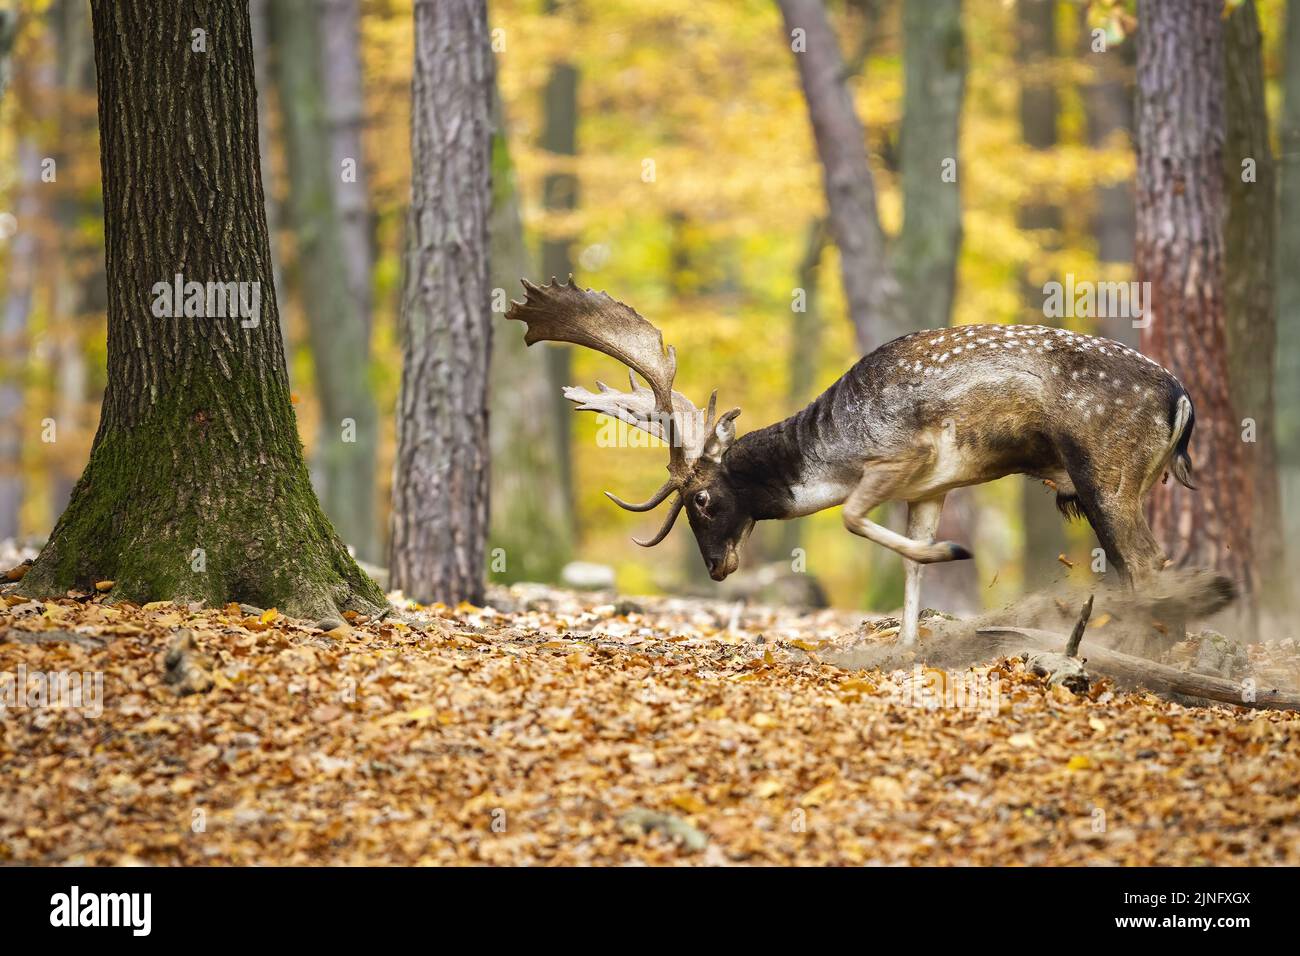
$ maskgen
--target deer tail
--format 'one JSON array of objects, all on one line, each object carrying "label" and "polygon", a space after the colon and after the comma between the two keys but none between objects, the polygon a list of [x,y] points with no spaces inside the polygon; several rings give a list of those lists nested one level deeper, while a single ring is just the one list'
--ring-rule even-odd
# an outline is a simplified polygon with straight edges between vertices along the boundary
[{"label": "deer tail", "polygon": [[1195,486],[1192,482],[1192,463],[1189,453],[1189,445],[1195,422],[1195,413],[1190,399],[1185,391],[1180,391],[1173,413],[1171,442],[1173,446],[1171,470],[1176,479],[1187,488],[1195,490]]}]

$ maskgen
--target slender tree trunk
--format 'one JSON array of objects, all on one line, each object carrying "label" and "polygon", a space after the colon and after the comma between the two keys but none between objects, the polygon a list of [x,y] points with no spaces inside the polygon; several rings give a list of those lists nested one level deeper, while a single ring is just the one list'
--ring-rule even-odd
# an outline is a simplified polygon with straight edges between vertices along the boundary
[{"label": "slender tree trunk", "polygon": [[11,69],[10,63],[13,44],[16,36],[18,17],[17,9],[0,8],[0,104],[2,104],[9,85]]},{"label": "slender tree trunk", "polygon": [[903,8],[905,86],[900,145],[904,222],[892,258],[902,288],[911,328],[936,328],[951,323],[958,257],[962,240],[960,179],[957,175],[958,141],[966,71],[966,57],[959,0],[932,0],[926,4],[908,3]]},{"label": "slender tree trunk", "polygon": [[378,417],[368,377],[369,346],[368,317],[358,309],[349,278],[350,256],[336,195],[356,183],[341,182],[349,171],[334,163],[329,105],[321,79],[322,44],[315,0],[271,0],[270,14],[289,172],[288,214],[297,238],[297,270],[315,368],[321,416],[315,460],[323,506],[341,536],[362,558],[377,558],[374,518],[374,469],[378,445]]},{"label": "slender tree trunk", "polygon": [[1157,488],[1151,504],[1153,532],[1174,564],[1216,568],[1234,578],[1247,592],[1253,590],[1249,527],[1252,504],[1251,486],[1243,464],[1240,420],[1232,407],[1225,333],[1224,296],[1224,138],[1223,25],[1221,0],[1144,0],[1140,7],[1137,62],[1138,144],[1136,270],[1138,280],[1152,283],[1146,326],[1141,337],[1143,351],[1175,373],[1189,390],[1197,413],[1191,448],[1198,491],[1190,491],[1175,482]]},{"label": "slender tree trunk", "polygon": [[[575,483],[570,404],[564,399],[562,389],[572,383],[572,346],[548,343],[544,352],[551,388],[547,399],[552,417],[558,425],[553,429],[555,457],[559,467],[562,497],[563,519],[576,531]],[[580,73],[572,63],[562,60],[552,65],[543,96],[543,127],[540,142],[541,149],[562,161],[570,161],[577,155],[578,87]],[[578,205],[578,177],[570,169],[549,172],[543,182],[542,206],[548,212],[560,215],[571,214]],[[571,250],[577,236],[564,232],[543,238],[541,246],[541,267],[543,281],[553,276],[563,280],[574,271]],[[560,5],[554,0],[546,0],[547,14],[556,15]]]},{"label": "slender tree trunk", "polygon": [[[1056,24],[1057,0],[1017,0],[1017,67],[1022,78],[1019,93],[1019,115],[1023,143],[1030,150],[1051,150],[1057,148],[1060,100],[1056,84],[1049,71],[1057,62]],[[1045,587],[1059,576],[1061,569],[1056,557],[1066,549],[1066,534],[1053,494],[1036,481],[1025,479],[1021,511],[1024,540],[1023,579],[1026,590]],[[1034,245],[1045,250],[1058,248],[1062,219],[1060,207],[1032,199],[1018,209],[1018,226],[1034,236]],[[1024,322],[1045,323],[1041,277],[1027,269],[1021,277]]]},{"label": "slender tree trunk", "polygon": [[25,135],[17,146],[18,173],[16,206],[17,232],[9,243],[6,297],[0,316],[0,394],[0,541],[17,537],[20,527],[20,515],[24,494],[22,459],[24,389],[27,378],[27,345],[28,323],[41,253],[39,225],[41,207],[39,173],[41,157],[34,141]]},{"label": "slender tree trunk", "polygon": [[488,225],[491,208],[491,97],[494,79],[485,0],[415,0],[415,63],[412,88],[412,199],[407,231],[405,288],[401,311],[403,370],[398,412],[390,558],[392,585],[418,601],[483,602],[486,546],[488,530],[488,372],[491,338],[488,268]]},{"label": "slender tree trunk", "polygon": [[[50,30],[38,50],[20,65],[17,78],[19,103],[23,110],[16,152],[14,215],[17,227],[7,244],[5,300],[0,308],[0,541],[18,536],[25,489],[23,477],[24,398],[28,379],[28,340],[30,319],[43,261],[49,260],[48,241],[42,233],[41,221],[47,217],[51,185],[40,181],[42,155],[35,134],[49,121],[54,108],[56,76],[54,51],[48,49]],[[16,14],[9,10],[8,30],[16,29]]]},{"label": "slender tree trunk", "polygon": [[1300,2],[1289,2],[1286,9],[1285,60],[1282,79],[1283,99],[1278,135],[1280,150],[1277,255],[1277,367],[1275,405],[1278,417],[1278,447],[1282,468],[1283,503],[1282,512],[1286,538],[1290,541],[1300,540],[1300,270],[1295,267],[1300,261]]},{"label": "slender tree trunk", "polygon": [[[1079,10],[1079,55],[1091,75],[1080,91],[1085,111],[1087,144],[1094,149],[1114,148],[1119,140],[1131,141],[1133,130],[1133,42],[1094,52],[1087,7],[1081,6]],[[1100,183],[1094,187],[1091,226],[1099,264],[1132,266],[1134,254],[1134,215],[1132,182],[1126,179],[1118,182]],[[1139,335],[1129,315],[1102,318],[1101,332],[1108,337],[1137,348]]]},{"label": "slender tree trunk", "polygon": [[1275,265],[1277,230],[1277,184],[1265,101],[1260,30],[1254,0],[1246,0],[1231,15],[1225,25],[1224,59],[1227,117],[1225,156],[1228,209],[1225,230],[1225,318],[1232,405],[1239,415],[1254,422],[1253,441],[1241,444],[1244,463],[1253,477],[1253,509],[1248,518],[1252,532],[1252,550],[1261,600],[1279,609],[1289,598],[1290,582],[1286,574],[1275,433],[1274,374],[1277,340]]},{"label": "slender tree trunk", "polygon": [[53,283],[49,325],[56,396],[53,416],[57,424],[57,441],[49,445],[50,459],[47,465],[51,526],[65,508],[86,459],[94,429],[94,407],[101,396],[90,394],[90,373],[87,342],[100,334],[107,306],[102,244],[97,236],[80,227],[85,222],[104,218],[97,169],[92,174],[82,158],[94,152],[98,128],[94,111],[95,77],[89,6],[82,0],[58,0],[50,9],[53,32],[58,49],[58,84],[61,100],[57,113],[57,136],[50,142],[58,169],[57,183],[46,186],[55,197],[56,247],[44,271]]},{"label": "slender tree trunk", "polygon": [[[296,430],[272,285],[262,189],[258,171],[256,98],[248,5],[175,0],[164,12],[148,0],[94,0],[92,7],[99,99],[108,288],[108,385],[90,461],[48,543],[19,587],[28,595],[49,595],[111,579],[110,597],[138,602],[161,599],[250,602],[302,617],[324,617],[346,607],[373,614],[385,605],[383,594],[352,562],[312,494]],[[166,293],[178,273],[189,283],[248,283],[246,317],[223,315],[202,292],[171,304]],[[169,305],[188,306],[191,315],[159,315]]]},{"label": "slender tree trunk", "polygon": [[374,256],[368,186],[362,136],[365,118],[361,49],[359,0],[318,0],[323,56],[321,67],[330,143],[331,166],[348,296],[353,315],[362,323],[367,344],[370,340],[372,318],[371,282]]},{"label": "slender tree trunk", "polygon": [[840,256],[841,279],[860,351],[865,354],[909,328],[899,283],[886,258],[885,236],[878,219],[874,182],[868,159],[865,133],[846,82],[844,62],[821,0],[778,0],[799,74],[821,164],[830,222]]},{"label": "slender tree trunk", "polygon": [[[488,565],[501,580],[556,580],[572,548],[572,525],[567,519],[567,496],[555,452],[557,428],[569,426],[569,409],[559,421],[552,411],[553,391],[547,373],[545,350],[527,347],[519,335],[499,334],[492,338],[491,413],[491,560]],[[507,128],[499,95],[494,95],[492,172],[493,202],[490,224],[490,276],[494,310],[519,294],[521,277],[532,275],[522,227],[518,186],[508,149]]]},{"label": "slender tree trunk", "polygon": [[[281,214],[273,185],[275,181],[272,148],[274,141],[271,134],[271,122],[269,110],[270,97],[262,94],[257,101],[259,136],[259,165],[266,198],[266,212],[272,264],[273,282],[277,302],[286,301],[282,269],[283,258],[280,246],[279,234]],[[268,8],[272,0],[250,0],[250,20],[254,54],[255,76],[258,89],[269,90],[273,87],[274,77],[271,65],[270,32]]]}]

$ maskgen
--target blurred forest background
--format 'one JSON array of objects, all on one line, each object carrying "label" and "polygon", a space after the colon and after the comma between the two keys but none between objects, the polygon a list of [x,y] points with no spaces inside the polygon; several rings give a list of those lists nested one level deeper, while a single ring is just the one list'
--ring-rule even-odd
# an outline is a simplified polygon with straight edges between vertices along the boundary
[{"label": "blurred forest background", "polygon": [[[716,386],[724,406],[742,405],[741,432],[794,412],[850,367],[859,353],[828,224],[821,168],[783,14],[774,0],[494,0],[489,4],[499,88],[491,262],[495,312],[520,293],[518,277],[575,274],[580,284],[610,291],[660,326],[681,357],[677,387],[700,404]],[[1056,0],[831,0],[827,5],[866,135],[882,228],[893,240],[903,290],[935,297],[929,324],[1043,322],[1044,282],[1134,279],[1134,10],[1131,4]],[[268,213],[300,430],[324,508],[360,559],[383,563],[401,358],[396,333],[409,176],[412,9],[404,0],[252,0]],[[86,0],[26,0],[0,24],[5,93],[0,111],[0,541],[41,542],[61,512],[90,452],[106,377],[104,248],[93,54]],[[559,384],[622,383],[619,366],[586,350],[522,349],[522,328],[500,321],[494,328],[492,581],[555,580],[570,560],[609,564],[623,592],[713,591],[690,533],[681,528],[656,553],[639,550],[628,536],[653,532],[661,517],[631,515],[609,505],[600,490],[634,495],[662,481],[661,449],[599,447],[600,422],[565,408]],[[1300,51],[1300,15],[1279,0],[1229,4],[1225,16],[1259,22],[1268,210],[1280,179],[1277,249],[1230,242],[1228,256],[1278,256],[1279,268],[1241,274],[1277,308],[1278,353],[1260,352],[1261,373],[1277,364],[1276,429],[1285,523],[1256,533],[1295,540],[1300,484],[1300,272],[1284,251],[1300,249],[1300,160]],[[998,603],[1069,573],[1087,574],[1095,539],[1084,523],[1061,523],[1048,490],[1017,476],[950,496],[951,537],[971,544],[976,560],[932,567],[924,603],[958,612]],[[837,509],[794,523],[759,526],[745,563],[806,567],[838,606],[889,609],[901,603],[902,560],[845,532]],[[908,169],[900,145],[907,130],[925,136],[943,110],[960,109],[957,151],[962,235],[952,303],[916,265],[937,242],[919,213],[904,230],[904,208],[936,195],[937,171]],[[944,96],[905,97],[906,49],[949,51],[955,83]],[[1137,331],[1127,319],[1061,322],[1137,345]],[[1231,123],[1233,57],[1254,56],[1250,30],[1229,29],[1225,39]],[[357,421],[355,445],[320,440],[346,416]]]}]

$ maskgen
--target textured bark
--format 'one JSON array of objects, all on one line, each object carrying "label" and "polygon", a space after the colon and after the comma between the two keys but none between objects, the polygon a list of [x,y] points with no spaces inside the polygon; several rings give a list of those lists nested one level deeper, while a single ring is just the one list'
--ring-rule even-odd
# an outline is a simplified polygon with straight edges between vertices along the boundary
[{"label": "textured bark", "polygon": [[[548,402],[552,416],[559,425],[551,429],[554,453],[559,470],[562,518],[572,529],[576,529],[573,452],[570,406],[563,396],[562,388],[573,383],[571,345],[546,344],[544,353],[550,384]],[[541,149],[564,162],[577,155],[578,102],[577,92],[580,75],[574,64],[561,60],[552,65],[543,96],[543,127],[540,139]],[[542,206],[548,211],[563,215],[577,209],[579,179],[569,168],[549,172],[543,182]],[[562,280],[574,272],[571,249],[578,237],[569,234],[547,235],[541,243],[541,274],[544,281],[554,276]],[[555,0],[547,0],[546,11],[555,15],[559,7]]]},{"label": "textured bark", "polygon": [[[504,549],[505,564],[498,577],[503,580],[555,580],[572,550],[572,529],[560,466],[554,451],[559,428],[567,431],[571,414],[566,406],[563,419],[553,413],[553,391],[547,372],[545,350],[527,347],[519,334],[496,334],[492,341],[491,412],[491,547]],[[521,278],[532,274],[523,235],[518,188],[508,149],[506,127],[499,96],[493,96],[493,203],[490,224],[490,281],[494,296],[518,297]]]},{"label": "textured bark", "polygon": [[270,15],[289,173],[288,214],[297,239],[297,272],[314,363],[321,418],[313,470],[323,506],[343,540],[369,561],[378,557],[374,521],[374,470],[378,444],[378,417],[368,378],[369,340],[367,315],[358,310],[348,278],[351,264],[336,193],[352,184],[340,184],[341,169],[334,161],[329,104],[321,81],[322,44],[315,0],[271,0]]},{"label": "textured bark", "polygon": [[[1226,139],[1225,157],[1228,209],[1225,230],[1225,304],[1227,349],[1232,404],[1239,416],[1255,420],[1255,442],[1242,444],[1244,462],[1253,479],[1252,548],[1261,600],[1275,606],[1288,601],[1290,589],[1285,567],[1275,433],[1274,372],[1277,331],[1275,273],[1277,226],[1276,170],[1271,147],[1264,90],[1261,41],[1255,3],[1247,0],[1230,15],[1225,26]],[[1244,181],[1243,160],[1254,161],[1253,181]]]},{"label": "textured bark", "polygon": [[[317,618],[346,607],[374,613],[385,605],[383,595],[349,557],[311,492],[291,405],[271,276],[262,189],[258,172],[256,97],[247,5],[178,0],[163,12],[147,0],[95,0],[92,7],[98,85],[108,284],[108,384],[90,461],[48,543],[20,585],[26,595],[48,595],[113,579],[110,597],[138,601],[179,598],[276,606],[289,615]],[[262,302],[257,326],[244,329],[239,318],[154,316],[155,283],[169,282],[177,272],[194,282],[259,282]],[[192,51],[191,30],[206,30],[207,52]]]},{"label": "textured bark", "polygon": [[1279,152],[1279,207],[1277,249],[1277,369],[1275,403],[1278,416],[1278,451],[1282,465],[1283,517],[1287,541],[1300,540],[1300,270],[1295,265],[1300,262],[1300,2],[1287,4],[1282,107],[1278,130]]},{"label": "textured bark", "polygon": [[1197,413],[1191,449],[1199,491],[1190,491],[1173,482],[1156,488],[1151,504],[1152,529],[1174,564],[1216,568],[1232,577],[1244,590],[1253,591],[1249,532],[1252,498],[1250,479],[1243,466],[1240,424],[1229,393],[1224,311],[1223,38],[1222,4],[1217,0],[1143,0],[1137,53],[1138,143],[1136,270],[1138,280],[1152,283],[1148,323],[1141,336],[1142,351],[1171,370],[1189,389]]},{"label": "textured bark", "polygon": [[[1057,5],[1055,0],[1017,0],[1017,66],[1021,80],[1018,106],[1022,140],[1029,150],[1051,150],[1058,146],[1058,116],[1061,101],[1051,71],[1057,61],[1056,23]],[[1023,486],[1021,515],[1024,543],[1022,567],[1025,589],[1037,589],[1053,582],[1062,572],[1056,557],[1066,549],[1067,542],[1063,523],[1055,505],[1055,496],[1035,480],[1027,479]],[[1017,210],[1018,227],[1034,235],[1034,246],[1046,250],[1059,248],[1062,222],[1061,209],[1055,205],[1031,200]],[[1023,322],[1052,325],[1043,312],[1042,278],[1027,271],[1021,277]]]},{"label": "textured bark", "polygon": [[491,207],[491,98],[493,75],[485,0],[415,0],[415,63],[412,87],[412,198],[408,223],[404,294],[401,310],[403,370],[398,410],[390,559],[392,585],[420,602],[483,601],[489,494],[487,385],[491,340],[488,270],[488,224]]},{"label": "textured bark", "polygon": [[845,80],[845,65],[821,0],[778,0],[784,19],[788,42],[795,42],[792,35],[799,30],[807,46],[804,51],[794,53],[821,163],[830,223],[840,255],[841,280],[860,351],[864,354],[909,329],[899,283],[886,258],[885,236],[878,219],[874,182],[869,163],[864,130]]}]

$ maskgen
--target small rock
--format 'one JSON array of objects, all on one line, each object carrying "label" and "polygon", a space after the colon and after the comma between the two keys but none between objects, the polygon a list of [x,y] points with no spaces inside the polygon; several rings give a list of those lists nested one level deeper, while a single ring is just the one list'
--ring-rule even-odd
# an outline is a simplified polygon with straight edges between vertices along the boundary
[{"label": "small rock", "polygon": [[253,605],[240,602],[239,607],[242,613],[247,616],[258,617],[265,613],[266,610]]},{"label": "small rock", "polygon": [[631,840],[639,839],[644,834],[657,830],[674,839],[679,839],[686,850],[690,852],[699,852],[709,844],[707,835],[683,819],[674,815],[646,809],[634,809],[625,812],[618,817],[617,824],[624,837]]},{"label": "small rock", "polygon": [[335,617],[326,617],[316,622],[314,626],[318,629],[328,632],[345,626],[345,622],[341,618]]},{"label": "small rock", "polygon": [[214,665],[213,660],[199,651],[192,630],[185,628],[178,631],[164,657],[165,673],[163,681],[173,687],[179,696],[205,692],[211,689],[214,683],[211,671]]},{"label": "small rock", "polygon": [[575,589],[586,590],[606,590],[615,588],[615,572],[611,567],[590,562],[574,561],[565,565],[560,573],[564,584]]}]

